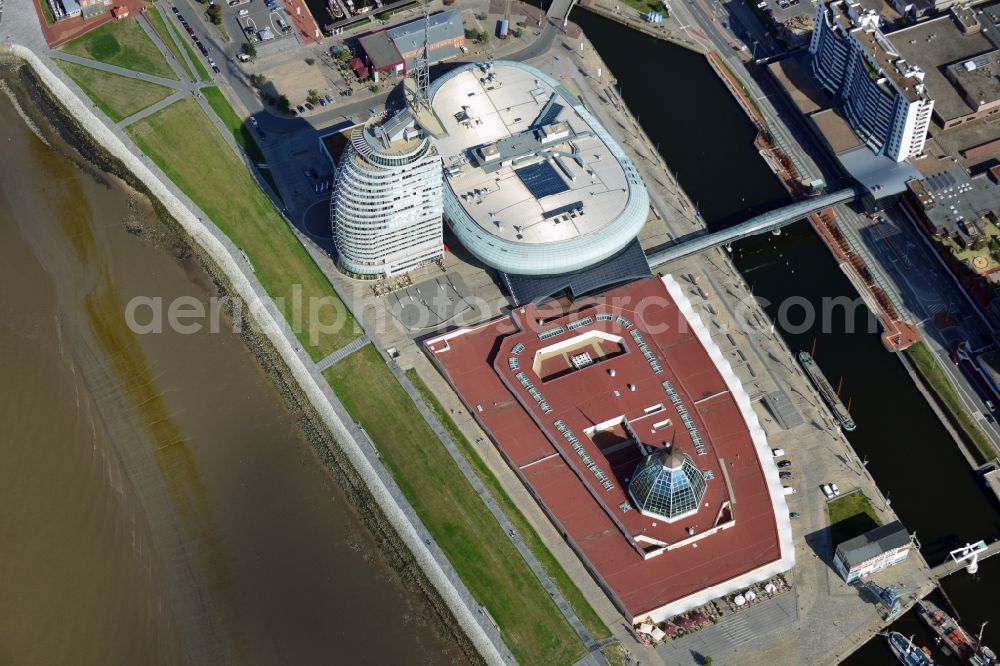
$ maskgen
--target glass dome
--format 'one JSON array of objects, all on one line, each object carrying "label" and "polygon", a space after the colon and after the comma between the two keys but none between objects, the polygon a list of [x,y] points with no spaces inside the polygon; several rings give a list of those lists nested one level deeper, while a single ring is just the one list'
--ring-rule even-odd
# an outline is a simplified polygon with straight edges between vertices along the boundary
[{"label": "glass dome", "polygon": [[663,449],[649,455],[639,464],[629,485],[629,492],[633,501],[642,514],[671,522],[694,513],[698,510],[707,489],[704,475],[694,464],[689,456],[679,451],[668,449]]}]

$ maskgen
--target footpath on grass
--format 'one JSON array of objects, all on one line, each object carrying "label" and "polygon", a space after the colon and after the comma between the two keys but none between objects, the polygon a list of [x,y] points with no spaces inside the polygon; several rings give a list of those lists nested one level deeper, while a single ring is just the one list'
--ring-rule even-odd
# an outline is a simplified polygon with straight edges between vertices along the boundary
[{"label": "footpath on grass", "polygon": [[[362,333],[333,288],[220,132],[223,125],[252,161],[256,145],[219,90],[204,87],[205,106],[186,96],[130,124],[124,131],[172,182],[231,240],[239,254],[228,259],[245,264],[238,270],[256,277],[270,301],[262,310],[281,314],[284,329],[293,333],[311,360],[316,361],[351,343]],[[502,629],[504,640],[517,659],[532,663],[572,663],[586,653],[583,643],[549,595],[460,472],[440,477],[437,466],[449,456],[383,360],[369,344],[364,351],[352,354],[326,372],[335,377],[341,363],[361,364],[350,379],[385,388],[380,397],[398,402],[401,412],[409,417],[397,428],[385,429],[384,402],[367,403],[359,399],[357,390],[340,385],[337,395],[357,422],[368,425],[378,446],[419,442],[429,466],[406,465],[407,449],[397,449],[391,460],[382,459],[400,488],[483,609]],[[123,49],[138,55],[144,67],[160,76],[171,69],[142,30],[124,37],[110,30],[117,50],[106,37],[73,46],[87,58],[125,68],[132,64],[119,58]],[[100,80],[106,87],[80,85],[113,121],[135,108],[149,108],[143,95],[133,91],[123,101],[107,88],[115,73],[101,72],[90,80]],[[543,565],[593,636],[602,637],[608,633],[571,582],[553,574],[552,563]],[[473,630],[473,639],[487,657],[495,652],[485,649]],[[442,591],[455,614],[454,593]],[[431,575],[439,592],[448,585]],[[441,497],[450,497],[456,501],[441,503]],[[484,574],[483,562],[493,563]],[[424,567],[429,564],[415,552]]]}]

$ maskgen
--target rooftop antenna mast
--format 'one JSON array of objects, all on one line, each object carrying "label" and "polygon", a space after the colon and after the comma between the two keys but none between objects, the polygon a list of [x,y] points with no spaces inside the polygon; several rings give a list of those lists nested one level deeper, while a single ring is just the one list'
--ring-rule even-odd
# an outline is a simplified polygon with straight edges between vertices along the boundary
[{"label": "rooftop antenna mast", "polygon": [[404,81],[404,96],[407,106],[421,128],[432,136],[439,137],[447,133],[431,107],[429,92],[430,83],[429,64],[429,36],[430,26],[428,0],[422,0],[424,23],[423,48],[414,58],[412,77],[408,76]]},{"label": "rooftop antenna mast", "polygon": [[429,100],[429,86],[430,82],[429,69],[429,32],[430,26],[427,0],[422,2],[424,23],[423,48],[415,57],[414,72],[415,89],[414,94],[416,106],[430,107]]}]

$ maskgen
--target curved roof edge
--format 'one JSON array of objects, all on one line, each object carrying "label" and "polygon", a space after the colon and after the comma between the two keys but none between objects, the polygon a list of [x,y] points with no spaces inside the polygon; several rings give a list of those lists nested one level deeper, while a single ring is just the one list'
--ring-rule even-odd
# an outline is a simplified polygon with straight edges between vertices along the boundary
[{"label": "curved roof edge", "polygon": [[713,586],[704,589],[660,607],[646,610],[636,614],[636,618],[649,618],[655,622],[660,622],[727,594],[743,590],[750,585],[791,569],[795,563],[795,550],[791,525],[787,504],[764,431],[751,405],[749,397],[728,361],[715,343],[700,317],[693,308],[682,288],[671,274],[665,274],[662,279],[664,285],[721,374],[737,404],[750,433],[771,501],[779,543],[780,555],[778,559]]},{"label": "curved roof edge", "polygon": [[[475,222],[462,205],[449,182],[443,190],[445,214],[450,226],[465,248],[486,264],[500,271],[523,275],[553,275],[585,269],[616,254],[638,235],[645,224],[649,214],[649,196],[641,176],[633,163],[599,120],[594,116],[556,80],[535,67],[515,61],[499,60],[493,62],[494,66],[512,67],[526,71],[548,84],[590,127],[605,144],[624,171],[629,189],[628,198],[624,207],[614,220],[595,232],[569,240],[542,245],[519,243],[502,239],[488,232]],[[479,63],[470,63],[454,69],[432,82],[429,92],[432,107],[435,94],[443,84],[463,72],[479,67]]]}]

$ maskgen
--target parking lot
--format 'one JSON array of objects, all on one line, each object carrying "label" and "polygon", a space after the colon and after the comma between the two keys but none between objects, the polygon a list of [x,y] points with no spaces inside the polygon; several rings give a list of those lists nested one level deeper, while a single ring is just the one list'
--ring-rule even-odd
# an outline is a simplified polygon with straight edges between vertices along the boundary
[{"label": "parking lot", "polygon": [[224,12],[235,16],[237,23],[249,42],[257,44],[264,43],[293,36],[291,22],[282,5],[272,0],[236,0],[235,4],[231,4]]},{"label": "parking lot", "polygon": [[779,23],[783,23],[788,20],[798,16],[806,16],[811,17],[815,14],[816,6],[814,0],[747,0],[755,5],[770,18]]}]

